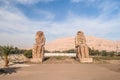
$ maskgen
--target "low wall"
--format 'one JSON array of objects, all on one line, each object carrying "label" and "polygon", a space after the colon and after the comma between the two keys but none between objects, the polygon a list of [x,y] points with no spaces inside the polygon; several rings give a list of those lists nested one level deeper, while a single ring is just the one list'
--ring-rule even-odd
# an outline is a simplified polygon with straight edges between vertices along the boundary
[{"label": "low wall", "polygon": [[46,53],[45,52],[44,57],[48,57],[57,56],[65,56],[72,57],[76,57],[76,53]]}]

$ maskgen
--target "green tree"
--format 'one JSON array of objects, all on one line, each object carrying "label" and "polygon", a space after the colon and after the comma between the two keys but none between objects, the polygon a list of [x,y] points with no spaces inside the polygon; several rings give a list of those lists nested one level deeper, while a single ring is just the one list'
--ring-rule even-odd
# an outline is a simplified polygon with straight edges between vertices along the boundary
[{"label": "green tree", "polygon": [[62,53],[59,51],[52,51],[52,53]]},{"label": "green tree", "polygon": [[70,50],[61,51],[64,53],[76,53],[75,49],[68,49]]},{"label": "green tree", "polygon": [[2,46],[0,46],[0,56],[2,59],[2,53],[3,49],[2,51]]},{"label": "green tree", "polygon": [[13,48],[14,47],[10,46],[6,45],[8,46],[3,46],[1,47],[4,58],[5,65],[3,66],[8,67],[9,61],[8,57],[11,52],[11,51]]},{"label": "green tree", "polygon": [[108,56],[108,52],[104,50],[102,52],[101,50],[101,55],[104,56]]},{"label": "green tree", "polygon": [[109,51],[109,56],[112,57],[116,54],[114,53],[116,52],[112,51],[110,53]]},{"label": "green tree", "polygon": [[99,56],[101,54],[99,50],[90,49],[89,47],[90,56],[91,55],[95,56],[98,55]]}]

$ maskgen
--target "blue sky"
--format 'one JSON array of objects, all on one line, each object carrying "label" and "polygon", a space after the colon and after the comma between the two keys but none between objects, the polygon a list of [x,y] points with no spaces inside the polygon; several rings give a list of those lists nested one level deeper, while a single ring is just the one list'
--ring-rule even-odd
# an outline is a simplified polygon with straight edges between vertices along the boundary
[{"label": "blue sky", "polygon": [[28,48],[32,47],[32,46],[35,41],[35,35],[36,31],[44,31],[46,38],[47,42],[59,38],[75,36],[77,31],[81,30],[85,32],[85,35],[92,36],[94,36],[108,39],[113,40],[120,40],[120,29],[119,31],[120,23],[120,0],[0,0],[0,45],[11,45],[16,46],[22,48]]}]

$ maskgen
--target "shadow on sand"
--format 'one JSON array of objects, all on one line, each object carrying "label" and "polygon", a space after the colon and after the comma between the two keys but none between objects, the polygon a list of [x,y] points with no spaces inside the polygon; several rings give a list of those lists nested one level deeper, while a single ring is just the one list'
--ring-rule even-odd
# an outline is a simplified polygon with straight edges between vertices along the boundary
[{"label": "shadow on sand", "polygon": [[51,58],[49,57],[45,57],[44,60],[45,61],[49,60]]},{"label": "shadow on sand", "polygon": [[20,70],[20,67],[10,67],[6,68],[1,68],[0,71],[0,75],[2,74],[6,74],[4,75],[9,74],[16,73],[19,68]]}]

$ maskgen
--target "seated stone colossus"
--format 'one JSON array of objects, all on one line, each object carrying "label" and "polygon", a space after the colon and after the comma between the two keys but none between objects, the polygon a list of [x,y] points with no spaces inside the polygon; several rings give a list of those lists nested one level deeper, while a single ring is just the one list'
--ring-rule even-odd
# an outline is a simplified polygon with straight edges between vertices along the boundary
[{"label": "seated stone colossus", "polygon": [[77,54],[76,52],[76,57],[77,57],[79,61],[84,62],[92,62],[92,58],[89,58],[89,49],[86,43],[86,39],[83,32],[82,31],[78,31],[77,34],[77,36],[75,38],[75,44],[76,50]]},{"label": "seated stone colossus", "polygon": [[36,42],[33,47],[32,54],[32,61],[35,62],[42,62],[44,58],[44,51],[45,47],[44,49],[45,41],[45,37],[43,32],[42,31],[38,31],[36,34],[36,39],[35,37]]}]

